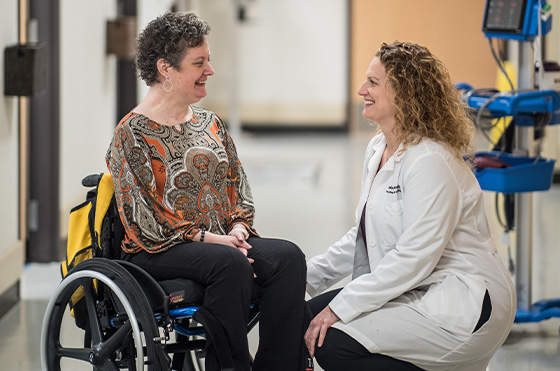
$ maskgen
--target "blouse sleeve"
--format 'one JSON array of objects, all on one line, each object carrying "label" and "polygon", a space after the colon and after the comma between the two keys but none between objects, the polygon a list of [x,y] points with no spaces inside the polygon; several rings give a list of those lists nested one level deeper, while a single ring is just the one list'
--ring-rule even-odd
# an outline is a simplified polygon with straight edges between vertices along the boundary
[{"label": "blouse sleeve", "polygon": [[227,175],[227,183],[226,187],[229,200],[231,206],[229,216],[228,233],[232,230],[234,226],[240,224],[244,226],[251,235],[259,236],[253,226],[255,210],[251,189],[249,185],[248,180],[238,156],[235,145],[225,126],[219,117],[216,119],[218,126],[223,133],[223,142],[227,155],[229,165]]},{"label": "blouse sleeve", "polygon": [[177,229],[177,220],[171,220],[173,214],[166,209],[158,193],[152,165],[152,160],[148,146],[140,136],[134,134],[130,126],[124,121],[116,128],[113,140],[106,157],[106,162],[113,179],[115,187],[115,195],[119,212],[126,234],[122,249],[128,252],[136,252],[142,249],[152,253],[166,250],[172,246],[183,241],[191,240],[198,231],[190,221],[181,221],[182,225]]}]

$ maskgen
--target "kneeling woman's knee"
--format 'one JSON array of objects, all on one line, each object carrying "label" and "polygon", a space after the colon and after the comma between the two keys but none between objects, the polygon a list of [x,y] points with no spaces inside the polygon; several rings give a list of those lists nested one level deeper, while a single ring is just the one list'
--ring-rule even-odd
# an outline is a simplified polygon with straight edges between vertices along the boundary
[{"label": "kneeling woman's knee", "polygon": [[331,342],[325,341],[321,347],[316,346],[314,355],[317,363],[323,368],[327,370],[337,370],[341,360],[338,359],[338,350]]},{"label": "kneeling woman's knee", "polygon": [[318,363],[323,369],[337,371],[339,370],[348,371],[348,361],[359,355],[354,352],[349,344],[356,343],[359,349],[361,346],[342,331],[332,327],[327,330],[327,332],[321,347],[315,347],[315,357]]}]

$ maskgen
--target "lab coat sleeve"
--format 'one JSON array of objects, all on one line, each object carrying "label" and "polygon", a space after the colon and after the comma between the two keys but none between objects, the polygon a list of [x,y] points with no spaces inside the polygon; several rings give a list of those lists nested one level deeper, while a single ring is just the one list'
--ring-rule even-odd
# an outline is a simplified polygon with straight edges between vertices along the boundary
[{"label": "lab coat sleeve", "polygon": [[357,233],[357,228],[353,227],[337,242],[331,246],[325,253],[311,258],[307,263],[307,292],[313,297],[339,281],[352,272],[356,237]]},{"label": "lab coat sleeve", "polygon": [[436,153],[421,154],[401,169],[403,199],[402,232],[395,245],[383,257],[371,273],[363,275],[352,281],[328,304],[345,324],[363,313],[373,311],[381,307],[389,301],[418,286],[432,273],[447,246],[458,223],[462,202],[460,190],[453,172],[442,154]]}]

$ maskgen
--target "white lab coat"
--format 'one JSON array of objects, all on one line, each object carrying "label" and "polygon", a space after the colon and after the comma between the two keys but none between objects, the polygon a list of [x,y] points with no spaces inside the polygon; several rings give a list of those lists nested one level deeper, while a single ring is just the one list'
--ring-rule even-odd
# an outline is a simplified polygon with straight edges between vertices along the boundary
[{"label": "white lab coat", "polygon": [[[484,370],[491,357],[506,339],[514,320],[516,299],[513,284],[497,253],[486,219],[481,190],[472,170],[442,145],[426,139],[391,157],[381,170],[377,172],[386,141],[382,133],[372,139],[367,147],[360,200],[356,212],[356,226],[323,254],[308,260],[308,291],[313,297],[355,270],[354,255],[361,242],[356,243],[362,211],[366,202],[365,225],[370,272],[350,281],[329,305],[341,320],[332,326],[347,333],[373,353],[380,353],[411,362],[427,370]],[[491,297],[492,311],[489,321],[480,329],[473,333],[479,318],[486,289]]]}]

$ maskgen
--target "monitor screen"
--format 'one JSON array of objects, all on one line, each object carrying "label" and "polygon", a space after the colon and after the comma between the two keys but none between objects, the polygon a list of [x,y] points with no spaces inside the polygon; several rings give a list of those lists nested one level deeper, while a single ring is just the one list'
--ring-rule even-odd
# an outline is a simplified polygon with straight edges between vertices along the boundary
[{"label": "monitor screen", "polygon": [[522,33],[523,29],[523,24],[526,10],[527,0],[487,0],[486,9],[484,20],[483,29],[484,32],[518,33]]}]

